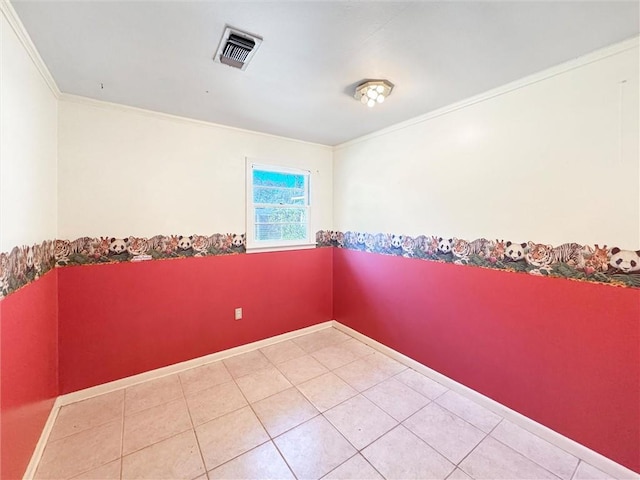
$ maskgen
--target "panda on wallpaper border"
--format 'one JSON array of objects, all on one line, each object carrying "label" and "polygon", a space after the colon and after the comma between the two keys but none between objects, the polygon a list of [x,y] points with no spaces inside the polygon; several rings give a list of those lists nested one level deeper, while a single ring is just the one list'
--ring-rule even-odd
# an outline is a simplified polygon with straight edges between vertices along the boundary
[{"label": "panda on wallpaper border", "polygon": [[637,251],[623,250],[615,246],[611,251],[611,257],[609,261],[609,264],[612,270],[611,273],[623,273],[628,274],[633,273],[640,274],[640,250]]},{"label": "panda on wallpaper border", "polygon": [[526,252],[527,243],[523,243],[519,244],[507,240],[504,255],[504,261],[511,261],[515,262],[519,261],[524,260]]},{"label": "panda on wallpaper border", "polygon": [[438,237],[438,252],[441,253],[447,254],[451,253],[451,251],[453,244],[453,238],[445,239],[442,237]]},{"label": "panda on wallpaper border", "polygon": [[113,237],[109,239],[109,245],[108,256],[120,256],[128,254],[127,249],[127,243],[129,238],[120,239]]},{"label": "panda on wallpaper border", "polygon": [[232,239],[232,247],[239,248],[243,248],[245,244],[245,234],[233,234]]},{"label": "panda on wallpaper border", "polygon": [[390,244],[391,248],[397,250],[402,248],[404,241],[404,237],[405,236],[401,235],[392,234],[390,238]]},{"label": "panda on wallpaper border", "polygon": [[192,251],[192,246],[193,236],[186,236],[180,235],[178,238],[178,243],[177,248],[179,252],[185,252]]}]

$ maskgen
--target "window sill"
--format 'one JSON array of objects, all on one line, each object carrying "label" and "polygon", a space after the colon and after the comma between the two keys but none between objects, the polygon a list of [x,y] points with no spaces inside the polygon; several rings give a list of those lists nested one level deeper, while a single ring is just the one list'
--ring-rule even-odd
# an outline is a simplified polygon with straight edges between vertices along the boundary
[{"label": "window sill", "polygon": [[246,249],[246,253],[260,253],[273,252],[295,250],[311,249],[316,248],[316,243],[304,243],[306,244],[282,245],[256,246],[251,247],[247,246]]}]

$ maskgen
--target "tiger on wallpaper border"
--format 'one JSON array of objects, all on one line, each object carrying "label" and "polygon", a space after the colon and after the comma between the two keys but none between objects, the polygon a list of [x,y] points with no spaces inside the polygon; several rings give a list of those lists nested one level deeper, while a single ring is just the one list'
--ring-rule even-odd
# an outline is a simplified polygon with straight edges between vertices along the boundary
[{"label": "tiger on wallpaper border", "polygon": [[544,271],[548,273],[552,264],[560,263],[564,263],[575,268],[580,261],[581,254],[583,247],[576,243],[567,243],[554,248],[552,245],[536,244],[532,242],[528,242],[529,250],[525,256],[525,261],[536,269],[530,271],[531,274],[542,274]]},{"label": "tiger on wallpaper border", "polygon": [[460,260],[467,260],[472,255],[478,255],[484,257],[490,244],[488,240],[484,238],[477,239],[471,242],[461,239],[453,238],[453,243],[451,249],[453,255]]},{"label": "tiger on wallpaper border", "polygon": [[210,237],[205,236],[201,235],[192,235],[192,247],[195,252],[195,256],[203,256],[208,253],[211,246]]},{"label": "tiger on wallpaper border", "polygon": [[401,247],[403,256],[408,258],[414,256],[415,248],[415,239],[410,236],[404,236],[402,242]]},{"label": "tiger on wallpaper border", "polygon": [[128,237],[128,241],[126,243],[126,247],[127,251],[130,255],[135,256],[146,255],[149,250],[149,242],[147,238],[141,237]]}]

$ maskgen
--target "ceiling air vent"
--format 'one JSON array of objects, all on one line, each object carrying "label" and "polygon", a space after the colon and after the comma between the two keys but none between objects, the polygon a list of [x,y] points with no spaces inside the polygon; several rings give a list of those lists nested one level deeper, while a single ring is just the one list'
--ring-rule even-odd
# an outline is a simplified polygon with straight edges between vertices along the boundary
[{"label": "ceiling air vent", "polygon": [[214,61],[220,63],[239,69],[244,70],[262,42],[262,38],[230,27],[226,27],[217,51],[214,57]]}]

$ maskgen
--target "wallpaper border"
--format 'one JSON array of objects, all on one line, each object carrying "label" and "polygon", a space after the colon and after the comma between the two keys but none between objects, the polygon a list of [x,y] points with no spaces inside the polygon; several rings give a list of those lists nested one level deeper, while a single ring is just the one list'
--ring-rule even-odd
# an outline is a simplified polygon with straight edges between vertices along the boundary
[{"label": "wallpaper border", "polygon": [[[622,250],[616,247],[568,243],[555,247],[543,243],[480,239],[471,241],[455,238],[421,235],[414,237],[396,234],[347,231],[321,230],[316,233],[316,247],[333,247],[409,258],[485,268],[633,288],[640,288],[640,251]],[[86,265],[237,254],[246,253],[245,233],[217,233],[212,235],[158,235],[151,237],[81,237],[74,240],[46,240],[39,244],[15,247],[8,253],[0,252],[0,300],[34,281],[55,267]]]},{"label": "wallpaper border", "polygon": [[605,245],[581,245],[577,243],[567,243],[556,247],[546,244],[531,242],[517,242],[481,238],[471,241],[463,239],[421,235],[414,237],[397,234],[345,231],[321,230],[316,233],[316,242],[319,247],[334,247],[380,254],[508,271],[634,288],[640,288],[640,251],[623,250],[617,247],[609,248]]},{"label": "wallpaper border", "polygon": [[55,264],[54,252],[55,240],[46,240],[39,244],[16,246],[9,253],[0,252],[0,299],[5,297],[42,276],[54,268]]},{"label": "wallpaper border", "polygon": [[0,253],[0,300],[40,277],[53,268],[76,265],[89,265],[180,258],[237,254],[245,252],[245,234],[218,233],[210,236],[196,235],[157,235],[150,238],[133,236],[122,238],[104,236],[98,237],[81,237],[74,240],[50,240],[31,246],[14,247],[10,253]]}]

